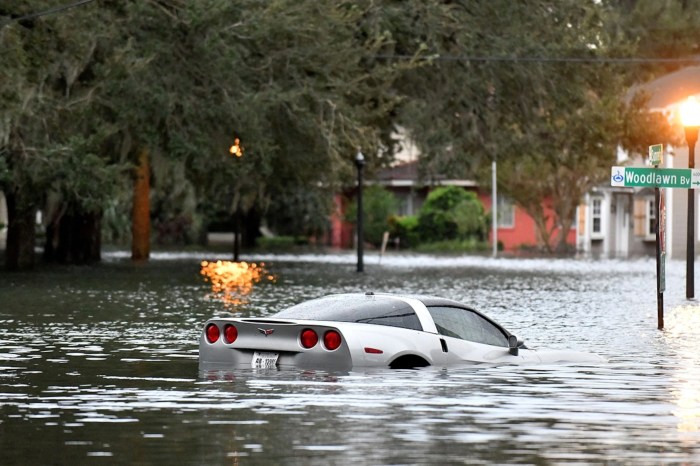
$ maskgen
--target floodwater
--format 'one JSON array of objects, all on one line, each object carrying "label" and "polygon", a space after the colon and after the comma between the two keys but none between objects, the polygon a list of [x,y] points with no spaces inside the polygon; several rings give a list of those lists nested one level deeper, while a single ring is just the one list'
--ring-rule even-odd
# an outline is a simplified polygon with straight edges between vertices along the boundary
[{"label": "floodwater", "polygon": [[[685,263],[670,261],[666,274],[665,331],[658,331],[654,260],[608,261],[426,257],[366,255],[364,275],[355,272],[353,255],[243,257],[256,263],[242,270],[206,254],[156,254],[149,264],[133,265],[122,254],[112,253],[97,267],[43,268],[35,273],[0,273],[0,464],[258,465],[269,464],[328,465],[500,464],[565,465],[687,465],[700,463],[700,303],[685,300]],[[197,346],[200,327],[212,315],[266,315],[297,302],[329,293],[367,290],[434,294],[472,303],[526,341],[530,347],[569,348],[599,353],[609,362],[597,365],[466,367],[398,371],[360,370],[344,373],[285,370],[198,373]]]}]

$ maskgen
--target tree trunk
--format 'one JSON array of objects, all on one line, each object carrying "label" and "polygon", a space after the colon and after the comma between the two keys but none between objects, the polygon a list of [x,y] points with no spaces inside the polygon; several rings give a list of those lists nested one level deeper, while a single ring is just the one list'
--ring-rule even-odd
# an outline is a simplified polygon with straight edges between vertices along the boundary
[{"label": "tree trunk", "polygon": [[139,154],[133,193],[132,228],[132,260],[137,261],[144,261],[149,259],[150,251],[150,177],[149,154],[148,149],[142,149]]},{"label": "tree trunk", "polygon": [[572,252],[572,249],[575,250],[567,241],[570,230],[570,226],[574,223],[576,211],[574,206],[573,210],[569,208],[566,208],[564,213],[557,215],[557,219],[561,225],[556,242],[555,251],[559,254],[567,254]]},{"label": "tree trunk", "polygon": [[64,214],[54,221],[50,222],[47,228],[47,238],[44,253],[44,259],[48,262],[57,262],[67,264],[92,264],[101,260],[101,213],[87,213],[80,212]]},{"label": "tree trunk", "polygon": [[6,252],[5,265],[8,270],[22,270],[32,268],[35,262],[35,255],[34,251],[35,241],[35,229],[36,207],[26,208],[18,197],[17,193],[6,192],[6,202],[8,213],[8,228],[6,246]]},{"label": "tree trunk", "polygon": [[260,227],[262,220],[261,214],[257,207],[241,214],[242,226],[241,224],[242,242],[243,247],[250,249],[255,247],[256,241],[259,236],[261,236],[260,231]]}]

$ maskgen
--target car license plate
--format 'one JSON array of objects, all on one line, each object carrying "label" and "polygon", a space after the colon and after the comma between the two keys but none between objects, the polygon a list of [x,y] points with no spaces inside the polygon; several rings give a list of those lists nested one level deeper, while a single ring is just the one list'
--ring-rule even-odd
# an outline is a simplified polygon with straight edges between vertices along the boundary
[{"label": "car license plate", "polygon": [[268,352],[259,352],[255,351],[253,356],[252,363],[252,368],[275,368],[276,366],[279,355],[278,353]]}]

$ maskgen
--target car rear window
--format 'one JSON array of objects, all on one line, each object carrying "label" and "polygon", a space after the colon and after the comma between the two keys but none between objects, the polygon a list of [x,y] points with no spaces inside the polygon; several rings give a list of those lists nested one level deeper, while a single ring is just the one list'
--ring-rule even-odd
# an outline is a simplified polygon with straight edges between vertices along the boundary
[{"label": "car rear window", "polygon": [[423,330],[420,322],[412,307],[401,299],[367,296],[332,296],[317,299],[298,304],[280,312],[270,317],[290,319],[317,320],[363,323],[388,326],[418,330]]}]

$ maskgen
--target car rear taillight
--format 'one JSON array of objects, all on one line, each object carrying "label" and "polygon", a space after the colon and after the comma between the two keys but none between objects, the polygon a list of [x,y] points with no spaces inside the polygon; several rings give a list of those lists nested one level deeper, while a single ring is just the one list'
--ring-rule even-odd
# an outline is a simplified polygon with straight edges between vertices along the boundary
[{"label": "car rear taillight", "polygon": [[315,346],[318,342],[319,338],[317,334],[314,330],[310,329],[304,329],[300,335],[300,340],[301,344],[304,348],[309,349]]},{"label": "car rear taillight", "polygon": [[233,325],[231,324],[227,324],[224,328],[224,339],[225,343],[231,344],[232,343],[237,339],[238,333],[237,328]]},{"label": "car rear taillight", "polygon": [[206,332],[206,337],[209,343],[214,343],[219,339],[220,335],[220,331],[217,325],[213,323],[211,323],[206,327],[205,334]]},{"label": "car rear taillight", "polygon": [[324,345],[328,350],[332,351],[337,349],[341,344],[342,340],[340,334],[334,330],[330,330],[324,333]]}]

